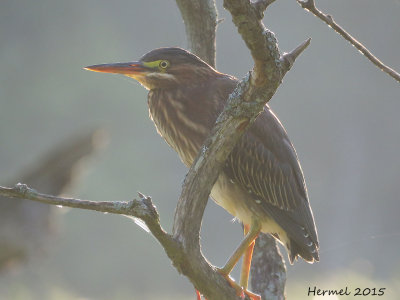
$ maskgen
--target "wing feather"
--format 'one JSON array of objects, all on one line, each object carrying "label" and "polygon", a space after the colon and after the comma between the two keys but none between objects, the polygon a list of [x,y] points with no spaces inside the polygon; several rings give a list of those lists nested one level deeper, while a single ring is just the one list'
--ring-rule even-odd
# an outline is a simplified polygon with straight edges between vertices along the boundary
[{"label": "wing feather", "polygon": [[[304,235],[310,235],[311,241],[317,246],[318,242],[314,222],[308,199],[307,191],[301,167],[295,150],[288,137],[284,128],[267,105],[253,125],[237,144],[230,156],[225,170],[226,174],[261,201],[260,204],[262,208],[266,212],[295,239],[304,239]],[[304,241],[298,241],[304,245]]]}]

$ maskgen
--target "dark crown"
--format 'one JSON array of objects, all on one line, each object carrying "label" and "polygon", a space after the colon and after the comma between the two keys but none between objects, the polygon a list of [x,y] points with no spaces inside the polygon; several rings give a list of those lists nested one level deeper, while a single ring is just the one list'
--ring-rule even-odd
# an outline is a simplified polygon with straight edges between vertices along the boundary
[{"label": "dark crown", "polygon": [[165,47],[161,48],[155,49],[149,52],[142,57],[139,61],[149,62],[159,60],[168,60],[172,64],[185,64],[183,63],[195,65],[202,67],[210,67],[208,64],[195,55],[184,49],[176,47]]}]

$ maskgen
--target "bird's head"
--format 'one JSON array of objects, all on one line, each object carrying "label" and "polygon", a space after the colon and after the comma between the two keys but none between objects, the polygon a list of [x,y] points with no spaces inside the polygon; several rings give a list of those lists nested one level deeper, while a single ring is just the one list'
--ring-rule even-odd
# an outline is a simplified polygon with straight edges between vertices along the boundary
[{"label": "bird's head", "polygon": [[87,70],[98,72],[121,74],[133,78],[139,82],[147,89],[168,88],[184,85],[194,84],[211,78],[220,74],[208,64],[195,55],[181,48],[171,47],[173,48],[159,48],[151,51],[144,55],[139,61],[123,63],[116,63],[95,65],[86,67]]}]

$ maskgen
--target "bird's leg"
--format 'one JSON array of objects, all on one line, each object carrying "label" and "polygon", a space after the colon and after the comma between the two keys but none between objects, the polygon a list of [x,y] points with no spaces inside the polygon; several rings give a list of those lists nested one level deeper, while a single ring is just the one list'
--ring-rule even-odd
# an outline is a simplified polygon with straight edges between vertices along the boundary
[{"label": "bird's leg", "polygon": [[[241,272],[240,282],[240,286],[244,288],[245,289],[247,289],[251,265],[252,258],[254,246],[255,246],[255,238],[252,243],[249,245],[244,254],[243,257]],[[248,234],[250,230],[250,226],[248,225],[244,225],[244,235]]]},{"label": "bird's leg", "polygon": [[[250,227],[245,237],[229,259],[223,268],[217,270],[227,279],[231,286],[237,290],[239,295],[244,293],[248,295],[252,299],[261,299],[260,296],[247,291],[247,287],[248,275],[249,271],[247,271],[247,278],[244,286],[240,286],[235,283],[229,276],[230,273],[239,260],[243,253],[253,244],[254,247],[254,242],[258,235],[261,229],[261,224],[257,219],[253,219]],[[245,258],[251,262],[251,255],[247,254]]]},{"label": "bird's leg", "polygon": [[243,254],[257,237],[259,233],[261,228],[261,224],[257,220],[253,219],[252,224],[249,231],[238,247],[231,256],[223,268],[219,269],[219,272],[223,275],[224,275],[228,276],[231,272]]}]

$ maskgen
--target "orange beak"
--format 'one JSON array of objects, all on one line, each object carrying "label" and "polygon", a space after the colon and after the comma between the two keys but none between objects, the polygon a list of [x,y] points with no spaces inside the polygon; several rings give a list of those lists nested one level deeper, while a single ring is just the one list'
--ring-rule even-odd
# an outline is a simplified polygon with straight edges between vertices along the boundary
[{"label": "orange beak", "polygon": [[[83,68],[90,71],[99,72],[110,73],[128,75],[126,76],[133,75],[144,75],[148,70],[149,72],[149,68],[145,67],[141,62],[130,62],[126,63],[121,63],[103,64],[90,66]],[[132,77],[136,77],[134,76],[129,76]]]}]

